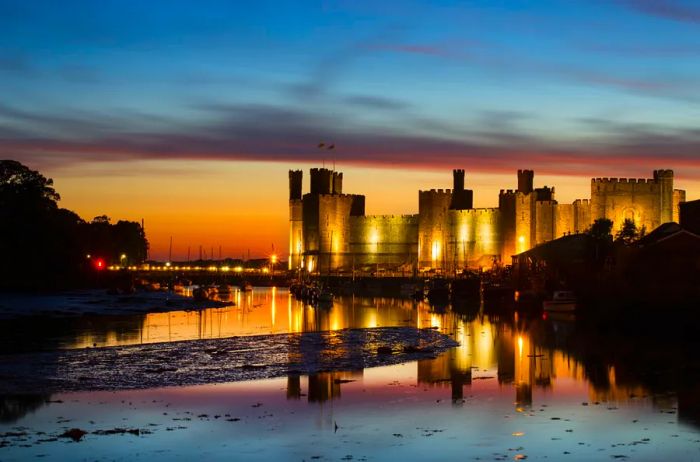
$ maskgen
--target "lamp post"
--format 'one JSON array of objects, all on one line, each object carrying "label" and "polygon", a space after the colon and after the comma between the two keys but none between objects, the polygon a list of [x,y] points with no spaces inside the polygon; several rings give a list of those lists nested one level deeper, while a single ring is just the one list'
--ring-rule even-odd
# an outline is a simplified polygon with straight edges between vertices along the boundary
[{"label": "lamp post", "polygon": [[127,259],[127,255],[124,253],[123,252],[120,256],[120,261],[122,268],[124,268],[126,267]]}]

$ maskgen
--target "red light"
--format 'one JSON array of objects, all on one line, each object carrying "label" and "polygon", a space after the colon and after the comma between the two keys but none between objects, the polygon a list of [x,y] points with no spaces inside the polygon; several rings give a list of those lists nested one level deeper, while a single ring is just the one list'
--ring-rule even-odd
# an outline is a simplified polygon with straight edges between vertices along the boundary
[{"label": "red light", "polygon": [[105,267],[105,263],[103,259],[99,258],[97,259],[96,259],[94,264],[96,269],[99,270],[103,270]]},{"label": "red light", "polygon": [[548,316],[547,312],[543,312],[542,317],[543,320],[547,320]]}]

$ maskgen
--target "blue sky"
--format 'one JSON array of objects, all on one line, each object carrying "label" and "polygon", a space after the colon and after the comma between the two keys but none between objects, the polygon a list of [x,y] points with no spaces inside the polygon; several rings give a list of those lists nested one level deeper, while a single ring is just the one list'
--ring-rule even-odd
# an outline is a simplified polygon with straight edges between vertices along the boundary
[{"label": "blue sky", "polygon": [[526,165],[551,174],[589,174],[620,171],[647,173],[652,166],[676,168],[695,180],[700,178],[700,3],[682,0],[389,2],[364,1],[288,2],[68,1],[56,2],[0,0],[0,155],[24,161],[37,167],[139,159],[182,159],[312,161],[328,155],[314,148],[318,140],[333,140],[345,164],[443,169],[458,162],[480,172],[502,172]]}]

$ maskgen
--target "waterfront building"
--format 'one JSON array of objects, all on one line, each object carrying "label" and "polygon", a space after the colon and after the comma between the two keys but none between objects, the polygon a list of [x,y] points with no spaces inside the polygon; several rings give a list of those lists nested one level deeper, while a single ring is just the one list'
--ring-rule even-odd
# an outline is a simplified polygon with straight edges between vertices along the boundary
[{"label": "waterfront building", "polygon": [[299,170],[289,171],[290,234],[289,239],[289,268],[318,273],[363,271],[378,272],[387,271],[409,273],[415,271],[451,272],[466,269],[490,268],[510,263],[511,256],[566,235],[585,232],[596,219],[605,218],[613,221],[613,234],[620,229],[626,219],[633,220],[638,227],[650,232],[662,224],[679,220],[680,206],[685,200],[685,191],[673,189],[673,170],[656,170],[649,179],[597,178],[591,180],[591,195],[589,199],[578,199],[570,204],[561,204],[555,200],[555,187],[534,188],[534,171],[521,169],[517,173],[517,189],[500,191],[497,208],[473,208],[473,191],[465,188],[465,170],[453,170],[453,189],[434,189],[418,192],[418,215],[365,215],[365,195],[345,194],[342,189],[343,173],[328,169],[313,167],[310,171],[310,191],[303,195],[303,173]]}]

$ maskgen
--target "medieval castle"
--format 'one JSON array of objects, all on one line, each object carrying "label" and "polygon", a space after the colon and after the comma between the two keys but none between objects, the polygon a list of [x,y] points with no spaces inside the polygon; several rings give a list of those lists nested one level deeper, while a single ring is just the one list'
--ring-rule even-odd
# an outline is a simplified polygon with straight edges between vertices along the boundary
[{"label": "medieval castle", "polygon": [[381,268],[396,271],[426,270],[451,271],[464,268],[489,268],[510,263],[511,256],[525,251],[537,245],[568,234],[584,232],[598,217],[613,220],[613,233],[619,230],[626,219],[630,219],[648,232],[664,223],[678,220],[679,204],[685,201],[685,191],[673,189],[673,170],[656,170],[650,179],[601,178],[591,179],[591,199],[579,199],[570,204],[558,204],[553,187],[534,188],[534,171],[519,169],[517,190],[500,190],[498,208],[473,208],[473,191],[465,188],[465,170],[453,170],[454,186],[452,190],[435,189],[418,192],[419,210],[418,215],[365,215],[365,196],[342,193],[343,173],[323,168],[313,168],[310,172],[310,193],[302,194],[302,170],[289,171],[290,239],[289,267],[314,272],[347,271],[354,269]]}]

